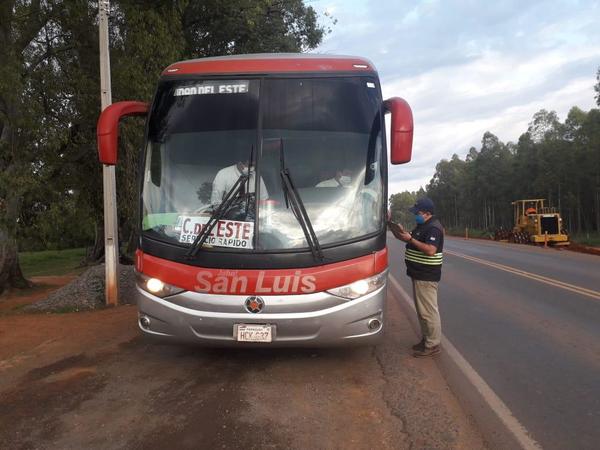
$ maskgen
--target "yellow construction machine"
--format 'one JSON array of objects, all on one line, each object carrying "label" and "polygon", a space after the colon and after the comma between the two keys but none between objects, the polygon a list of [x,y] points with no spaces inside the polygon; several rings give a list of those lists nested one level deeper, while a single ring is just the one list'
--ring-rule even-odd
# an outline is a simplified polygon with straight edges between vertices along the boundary
[{"label": "yellow construction machine", "polygon": [[514,209],[514,221],[515,225],[512,231],[504,230],[500,230],[496,232],[496,239],[520,243],[545,244],[557,246],[569,245],[569,239],[568,235],[564,229],[562,219],[556,208],[544,206],[545,199],[526,199],[512,202]]}]

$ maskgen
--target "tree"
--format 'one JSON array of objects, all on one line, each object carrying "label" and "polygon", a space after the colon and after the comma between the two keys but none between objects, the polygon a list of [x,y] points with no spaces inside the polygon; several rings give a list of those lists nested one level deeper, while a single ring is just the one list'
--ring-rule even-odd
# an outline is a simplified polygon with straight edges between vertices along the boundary
[{"label": "tree", "polygon": [[408,210],[416,201],[418,193],[414,192],[406,191],[390,195],[390,210],[393,222],[399,223],[406,227],[413,223],[412,215]]},{"label": "tree", "polygon": [[201,57],[245,53],[302,52],[315,48],[321,42],[324,32],[323,27],[318,24],[316,13],[312,7],[304,5],[303,0],[235,0],[224,2],[220,0],[210,0],[201,2],[190,1],[181,10],[182,27],[187,45],[185,53],[187,57]]},{"label": "tree", "polygon": [[518,142],[505,144],[491,133],[485,132],[480,150],[471,148],[463,161],[455,154],[450,161],[442,160],[437,164],[435,173],[427,187],[427,194],[435,201],[437,212],[443,221],[452,227],[465,226],[489,229],[512,226],[510,202],[518,199],[529,198],[545,198],[551,206],[557,207],[562,213],[565,227],[576,232],[599,230],[600,224],[600,110],[595,109],[585,112],[574,106],[563,124],[554,113],[542,110],[534,115],[527,132],[521,135]]},{"label": "tree", "polygon": [[466,163],[459,158],[457,154],[454,154],[450,161],[444,159],[436,165],[436,172],[427,187],[427,195],[433,200],[436,207],[436,214],[445,218],[445,226],[452,228],[458,227],[464,213],[463,209],[460,203],[462,198],[464,172]]},{"label": "tree", "polygon": [[[95,223],[95,243],[89,256],[92,261],[103,256],[102,179],[96,151],[95,127],[100,108],[97,16],[98,2],[82,0],[13,0],[0,2],[0,170],[0,291],[7,287],[26,285],[18,264],[17,237],[24,238],[29,246],[62,245],[90,238],[90,224]],[[234,0],[227,2],[212,0],[202,2],[187,0],[115,0],[111,2],[110,23],[113,101],[132,99],[151,101],[157,78],[164,67],[175,61],[195,57],[257,52],[298,52],[316,48],[326,30],[318,23],[314,9],[300,0]],[[120,160],[117,172],[120,236],[130,243],[136,243],[138,197],[137,174],[141,145],[140,118],[138,124],[124,124],[121,134]],[[75,217],[83,229],[77,236],[76,229],[59,220]],[[65,226],[65,234],[58,236],[50,230],[57,220]]]},{"label": "tree", "polygon": [[542,141],[545,138],[555,137],[560,127],[560,123],[557,115],[555,111],[551,111],[549,112],[543,109],[534,114],[533,118],[528,127],[528,132],[534,141],[538,143]]},{"label": "tree", "polygon": [[595,97],[597,105],[600,107],[600,68],[599,66],[596,76],[597,83],[594,87],[595,93],[596,91]]},{"label": "tree", "polygon": [[588,231],[594,230],[600,233],[600,109],[592,109],[587,113],[574,143],[575,150],[574,177],[578,187],[579,199],[578,228]]},{"label": "tree", "polygon": [[33,170],[36,136],[34,136],[37,127],[33,126],[41,106],[38,99],[31,95],[31,77],[36,71],[44,69],[43,64],[52,52],[47,44],[54,31],[51,22],[54,2],[26,1],[13,0],[0,3],[0,97],[0,181],[0,293],[11,287],[23,287],[29,285],[23,276],[18,260],[17,229],[23,197],[33,183]]}]

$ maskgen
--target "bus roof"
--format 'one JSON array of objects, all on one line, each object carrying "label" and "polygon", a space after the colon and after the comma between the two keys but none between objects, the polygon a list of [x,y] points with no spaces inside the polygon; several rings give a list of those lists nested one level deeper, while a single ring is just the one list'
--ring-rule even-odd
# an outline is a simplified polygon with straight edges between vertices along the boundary
[{"label": "bus roof", "polygon": [[163,72],[162,76],[189,74],[249,74],[268,73],[333,72],[359,72],[376,73],[375,67],[368,59],[359,57],[334,55],[281,53],[279,54],[252,54],[202,58],[177,62],[167,67]]}]

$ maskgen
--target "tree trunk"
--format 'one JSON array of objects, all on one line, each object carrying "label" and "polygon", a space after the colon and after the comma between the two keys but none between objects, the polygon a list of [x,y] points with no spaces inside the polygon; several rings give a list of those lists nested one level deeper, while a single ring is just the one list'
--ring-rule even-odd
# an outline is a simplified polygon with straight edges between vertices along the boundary
[{"label": "tree trunk", "polygon": [[16,240],[9,238],[5,230],[0,230],[0,294],[6,290],[12,288],[25,288],[30,286],[30,284],[24,277],[21,270],[18,258],[17,245]]},{"label": "tree trunk", "polygon": [[139,236],[137,230],[136,231],[135,229],[130,232],[129,237],[127,243],[126,251],[126,255],[122,255],[132,260],[134,256],[138,246],[138,242]]},{"label": "tree trunk", "polygon": [[487,226],[487,200],[484,200],[483,209],[483,228],[486,228]]},{"label": "tree trunk", "polygon": [[454,198],[454,226],[455,228],[459,228],[459,221],[457,203],[457,196],[455,193]]},{"label": "tree trunk", "polygon": [[104,257],[105,248],[104,235],[104,231],[103,218],[101,218],[96,220],[95,229],[95,241],[92,247],[87,248],[86,257],[83,263],[86,264],[94,264],[100,262]]},{"label": "tree trunk", "polygon": [[571,233],[573,233],[575,229],[574,220],[573,207],[571,206],[568,211],[569,211],[568,216],[569,214],[569,223],[568,221],[569,226],[568,231]]},{"label": "tree trunk", "polygon": [[600,233],[600,174],[596,174],[596,204],[594,209],[596,210],[596,231]]},{"label": "tree trunk", "polygon": [[[16,239],[17,225],[17,221],[21,201],[21,197],[14,187],[9,185],[4,185],[3,189],[5,193],[5,197],[0,199],[0,238],[0,294],[11,287],[18,288],[30,287],[30,283],[23,276],[18,259],[18,248]],[[1,123],[0,142],[0,148],[8,150],[7,153],[12,154],[15,147],[15,138],[13,129],[8,122]],[[12,162],[2,168],[6,173],[10,174],[15,172],[15,167]]]},{"label": "tree trunk", "polygon": [[21,270],[18,258],[18,249],[16,237],[16,231],[18,213],[20,200],[13,191],[9,191],[7,198],[4,201],[3,219],[0,225],[0,293],[10,288],[25,288],[31,285],[24,277]]},{"label": "tree trunk", "polygon": [[600,188],[596,188],[596,232],[600,233]]},{"label": "tree trunk", "polygon": [[582,229],[581,200],[581,192],[579,184],[577,187],[577,216],[576,214],[577,220],[577,233],[581,233]]}]

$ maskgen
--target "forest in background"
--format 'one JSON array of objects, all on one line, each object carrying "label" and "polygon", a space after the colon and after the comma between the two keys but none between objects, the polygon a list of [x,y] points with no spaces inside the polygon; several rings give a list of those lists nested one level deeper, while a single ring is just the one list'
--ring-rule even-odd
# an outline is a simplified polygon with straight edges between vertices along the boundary
[{"label": "forest in background", "polygon": [[[104,247],[102,208],[102,170],[97,157],[96,124],[100,110],[98,20],[98,2],[85,0],[3,0],[0,4],[0,174],[0,294],[5,288],[26,286],[18,261],[18,251],[88,247],[86,261],[96,262],[102,259]],[[178,60],[234,54],[269,52],[304,52],[316,47],[336,21],[330,16],[319,18],[313,8],[304,4],[304,0],[112,0],[110,4],[109,23],[113,102],[124,100],[151,101],[159,75],[166,66]],[[121,130],[117,181],[120,241],[128,254],[134,250],[136,239],[139,150],[142,144],[142,118],[124,120]]]},{"label": "forest in background", "polygon": [[[519,137],[518,142],[503,143],[498,137],[488,131],[483,135],[480,148],[470,148],[465,157],[461,159],[456,153],[449,159],[443,159],[437,164],[435,173],[425,188],[415,192],[407,191],[393,194],[390,198],[390,208],[394,219],[406,225],[414,224],[412,217],[406,210],[418,197],[429,196],[436,204],[436,213],[447,229],[457,231],[467,228],[476,229],[491,233],[501,227],[510,229],[513,225],[513,209],[510,203],[518,199],[543,198],[560,211],[567,231],[572,234],[600,233],[600,109],[594,108],[586,112],[575,106],[569,112],[565,121],[561,122],[554,111],[541,110],[534,115],[527,130]],[[596,102],[600,107],[600,68],[594,85]]]}]

